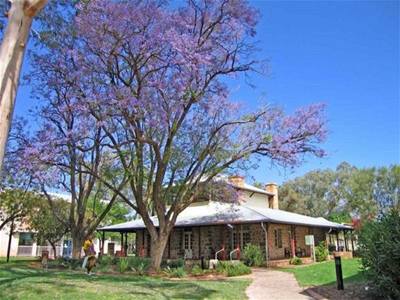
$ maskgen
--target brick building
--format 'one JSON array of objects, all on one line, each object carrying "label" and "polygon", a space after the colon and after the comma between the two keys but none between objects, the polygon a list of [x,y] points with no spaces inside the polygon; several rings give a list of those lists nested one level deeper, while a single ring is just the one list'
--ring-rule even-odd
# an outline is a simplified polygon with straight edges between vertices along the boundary
[{"label": "brick building", "polygon": [[[305,244],[305,235],[314,235],[315,245],[325,240],[333,251],[353,251],[354,244],[350,234],[352,229],[350,226],[331,222],[321,217],[316,218],[285,211],[279,209],[278,188],[276,184],[268,184],[262,189],[246,184],[242,176],[231,176],[227,180],[230,185],[240,192],[240,199],[236,204],[216,202],[211,199],[194,203],[183,211],[178,217],[164,254],[164,259],[172,259],[183,258],[187,260],[212,259],[237,259],[246,244],[250,243],[259,246],[263,253],[266,261],[273,266],[273,261],[288,259],[293,256],[308,257],[312,255],[310,246]],[[146,256],[150,256],[150,237],[141,219],[98,229],[104,232],[120,232],[123,239],[127,240],[128,233],[135,232],[136,254]],[[153,221],[157,225],[157,220],[154,216]]]}]

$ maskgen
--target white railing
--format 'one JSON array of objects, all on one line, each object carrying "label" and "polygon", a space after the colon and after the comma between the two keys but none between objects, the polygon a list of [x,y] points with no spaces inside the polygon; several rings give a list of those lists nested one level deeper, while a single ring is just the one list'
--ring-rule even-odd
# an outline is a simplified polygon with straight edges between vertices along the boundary
[{"label": "white railing", "polygon": [[[40,256],[42,255],[42,251],[47,251],[49,252],[49,256],[50,258],[54,258],[54,251],[52,247],[50,246],[38,246],[35,245],[31,246],[18,246],[17,252],[17,256]],[[62,256],[63,252],[63,247],[61,246],[56,246],[56,253],[57,257],[58,257]]]},{"label": "white railing", "polygon": [[[40,256],[42,255],[42,251],[47,251],[49,252],[49,256],[50,258],[54,258],[54,251],[52,247],[50,246],[37,246],[36,251],[36,256]],[[56,253],[57,257],[61,257],[63,253],[63,247],[61,246],[56,246]]]},{"label": "white railing", "polygon": [[33,256],[32,254],[33,250],[33,246],[18,246],[17,252],[17,256]]}]

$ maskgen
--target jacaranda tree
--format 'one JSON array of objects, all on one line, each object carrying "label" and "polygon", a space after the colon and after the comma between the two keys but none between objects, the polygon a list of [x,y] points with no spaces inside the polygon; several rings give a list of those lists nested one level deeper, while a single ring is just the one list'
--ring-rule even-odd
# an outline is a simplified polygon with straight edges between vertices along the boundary
[{"label": "jacaranda tree", "polygon": [[[31,158],[46,175],[54,178],[62,175],[51,173],[55,170],[41,157],[58,153],[58,149],[65,146],[64,156],[53,158],[61,163],[68,157],[69,164],[62,176],[75,179],[88,176],[95,182],[100,183],[112,194],[124,199],[143,219],[151,238],[152,268],[158,269],[171,231],[179,214],[197,198],[204,185],[210,184],[219,173],[252,166],[258,157],[265,157],[277,163],[294,166],[301,162],[305,154],[324,156],[319,146],[326,136],[322,105],[314,105],[300,109],[290,116],[286,116],[279,108],[265,105],[254,111],[232,100],[225,82],[229,78],[254,71],[261,66],[254,58],[254,35],[259,13],[244,1],[189,1],[180,7],[169,6],[163,1],[92,1],[78,5],[70,26],[71,38],[56,44],[49,44],[46,55],[38,56],[34,64],[41,75],[40,89],[35,90],[45,103],[60,96],[70,104],[58,106],[57,102],[52,109],[70,114],[65,120],[76,126],[60,134],[55,134],[59,122],[45,126],[32,145],[40,144],[43,150],[31,152]],[[99,173],[99,168],[105,166],[91,163],[94,149],[99,148],[108,171]],[[77,182],[69,182],[65,189],[71,189]],[[158,218],[159,224],[153,224],[152,213]],[[86,153],[76,157],[77,150]],[[72,193],[80,194],[79,189]]]}]

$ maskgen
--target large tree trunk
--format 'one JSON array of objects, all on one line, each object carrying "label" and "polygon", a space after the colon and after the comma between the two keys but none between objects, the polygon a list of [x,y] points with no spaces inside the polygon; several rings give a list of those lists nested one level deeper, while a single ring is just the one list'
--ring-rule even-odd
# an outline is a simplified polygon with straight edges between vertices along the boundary
[{"label": "large tree trunk", "polygon": [[0,171],[2,167],[8,135],[12,118],[19,81],[21,68],[26,47],[33,18],[46,4],[48,0],[14,0],[8,14],[9,20],[0,49],[0,138]]},{"label": "large tree trunk", "polygon": [[159,234],[157,238],[151,238],[151,266],[150,271],[155,272],[159,271],[160,269],[161,264],[164,251],[168,242],[169,234]]},{"label": "large tree trunk", "polygon": [[81,253],[84,241],[84,239],[83,235],[77,234],[73,234],[72,239],[72,259],[80,259],[81,257]]}]

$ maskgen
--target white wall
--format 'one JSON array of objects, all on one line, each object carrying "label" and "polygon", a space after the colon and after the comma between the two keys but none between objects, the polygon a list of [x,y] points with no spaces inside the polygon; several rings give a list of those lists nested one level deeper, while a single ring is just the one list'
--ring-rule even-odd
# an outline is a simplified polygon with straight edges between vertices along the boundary
[{"label": "white wall", "polygon": [[268,196],[263,194],[250,192],[246,191],[242,191],[243,199],[241,203],[242,205],[251,207],[255,207],[268,208]]},{"label": "white wall", "polygon": [[[9,238],[9,228],[10,227],[6,226],[0,232],[0,256],[5,256],[7,255],[7,251]],[[12,237],[11,246],[10,256],[16,256],[17,254],[19,238],[19,233],[14,233]]]}]

